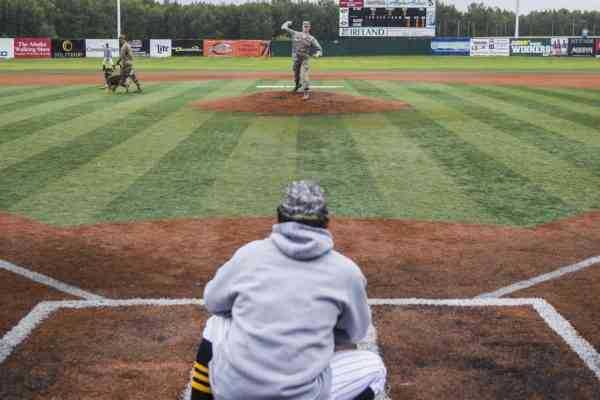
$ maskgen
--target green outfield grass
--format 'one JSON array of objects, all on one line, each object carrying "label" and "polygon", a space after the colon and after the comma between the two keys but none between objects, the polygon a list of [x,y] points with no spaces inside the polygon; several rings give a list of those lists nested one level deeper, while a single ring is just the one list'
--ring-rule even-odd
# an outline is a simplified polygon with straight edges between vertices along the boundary
[{"label": "green outfield grass", "polygon": [[190,101],[236,95],[256,90],[256,81],[215,81],[199,83],[163,83],[147,86],[144,95],[110,95],[94,87],[0,87],[0,210],[28,216],[49,223],[63,225],[164,218],[223,216],[272,216],[284,186],[292,179],[309,178],[320,179],[328,193],[333,213],[338,216],[402,218],[521,225],[532,225],[600,208],[600,91],[432,84],[411,84],[357,80],[343,82],[347,93],[405,100],[415,108],[395,113],[336,116],[278,117],[203,112],[189,106]]},{"label": "green outfield grass", "polygon": [[[394,70],[417,71],[444,71],[537,72],[579,72],[600,73],[600,60],[591,58],[557,57],[544,58],[540,57],[492,57],[488,58],[474,57],[397,56],[370,56],[368,57],[327,57],[312,61],[313,66],[320,71],[361,71]],[[164,59],[136,58],[136,69],[141,71],[190,70],[223,71],[289,71],[290,61],[288,57],[259,58],[232,58],[176,57]],[[62,73],[67,72],[97,72],[101,63],[100,59],[50,59],[46,60],[0,60],[0,72],[12,72],[33,71]]]}]

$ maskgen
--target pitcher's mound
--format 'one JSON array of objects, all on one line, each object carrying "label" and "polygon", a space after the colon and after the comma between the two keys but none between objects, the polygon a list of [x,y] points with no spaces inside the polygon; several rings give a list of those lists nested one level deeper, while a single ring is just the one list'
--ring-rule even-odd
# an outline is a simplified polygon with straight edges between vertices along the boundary
[{"label": "pitcher's mound", "polygon": [[203,110],[226,112],[240,112],[255,113],[261,115],[298,115],[321,114],[344,114],[395,111],[408,108],[410,104],[399,101],[394,101],[330,92],[311,92],[310,100],[303,100],[302,93],[295,93],[280,91],[269,91],[240,96],[209,101],[195,102],[194,106]]}]

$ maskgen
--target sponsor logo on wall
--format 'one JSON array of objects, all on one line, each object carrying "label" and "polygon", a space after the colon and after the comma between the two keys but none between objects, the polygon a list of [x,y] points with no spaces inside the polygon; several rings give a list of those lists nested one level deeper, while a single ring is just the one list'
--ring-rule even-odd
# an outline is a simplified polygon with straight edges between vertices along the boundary
[{"label": "sponsor logo on wall", "polygon": [[0,59],[9,59],[14,58],[14,39],[10,38],[0,38]]},{"label": "sponsor logo on wall", "polygon": [[572,56],[589,57],[594,56],[595,48],[595,39],[591,38],[570,38],[569,41],[569,55]]},{"label": "sponsor logo on wall", "polygon": [[153,57],[163,58],[164,57],[171,57],[172,53],[172,41],[169,39],[150,39],[150,56]]},{"label": "sponsor logo on wall", "polygon": [[569,54],[569,38],[565,37],[555,37],[551,39],[552,55],[555,56],[568,56]]},{"label": "sponsor logo on wall", "polygon": [[401,28],[395,27],[391,28],[385,27],[351,27],[347,28],[339,27],[339,36],[346,37],[430,37],[435,36],[435,27],[431,28]]},{"label": "sponsor logo on wall", "polygon": [[510,45],[511,55],[516,56],[522,55],[523,56],[551,56],[552,50],[550,39],[543,39],[511,39]]},{"label": "sponsor logo on wall", "polygon": [[48,38],[14,38],[14,56],[17,58],[51,58],[51,40]]},{"label": "sponsor logo on wall", "polygon": [[201,56],[203,52],[203,44],[202,40],[188,39],[181,39],[177,40],[172,40],[172,56]]},{"label": "sponsor logo on wall", "polygon": [[53,40],[52,43],[53,52],[52,53],[54,58],[80,58],[85,57],[85,40]]},{"label": "sponsor logo on wall", "polygon": [[470,54],[471,40],[470,38],[433,38],[431,44],[432,54],[437,55],[462,55],[467,56]]},{"label": "sponsor logo on wall", "polygon": [[510,38],[499,38],[472,38],[471,43],[470,56],[510,56]]},{"label": "sponsor logo on wall", "polygon": [[128,42],[131,47],[134,56],[140,56],[144,57],[149,55],[149,42],[151,42],[147,39],[142,39],[144,40],[132,40],[128,41]]},{"label": "sponsor logo on wall", "polygon": [[112,53],[112,57],[116,58],[119,57],[119,44],[117,39],[85,39],[86,53],[86,57],[97,58],[103,58],[106,45],[108,43]]}]

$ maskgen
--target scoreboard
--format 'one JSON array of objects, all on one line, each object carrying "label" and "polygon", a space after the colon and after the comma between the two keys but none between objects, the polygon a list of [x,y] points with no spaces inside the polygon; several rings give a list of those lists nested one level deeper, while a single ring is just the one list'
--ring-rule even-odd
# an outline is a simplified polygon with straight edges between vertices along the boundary
[{"label": "scoreboard", "polygon": [[390,37],[435,36],[436,18],[435,0],[339,0],[340,11],[339,28],[339,36],[352,37]]}]

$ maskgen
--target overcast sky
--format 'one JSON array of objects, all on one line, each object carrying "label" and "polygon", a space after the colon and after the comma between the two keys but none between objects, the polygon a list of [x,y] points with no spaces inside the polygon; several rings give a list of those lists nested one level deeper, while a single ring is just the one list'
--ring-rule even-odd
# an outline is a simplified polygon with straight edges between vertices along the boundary
[{"label": "overcast sky", "polygon": [[[557,8],[555,9],[566,8],[572,10],[578,9],[585,10],[596,10],[600,11],[600,0],[520,0],[521,4],[521,12],[525,14],[533,10],[539,10]],[[515,9],[516,0],[475,0],[477,2],[482,2],[487,5],[492,6],[496,6],[512,10]],[[441,0],[447,4],[454,4],[458,8],[462,10],[466,10],[467,6],[474,1],[474,0]],[[238,3],[247,1],[249,0],[205,0],[206,2],[221,3]],[[199,1],[200,0],[176,0],[183,4]]]}]

